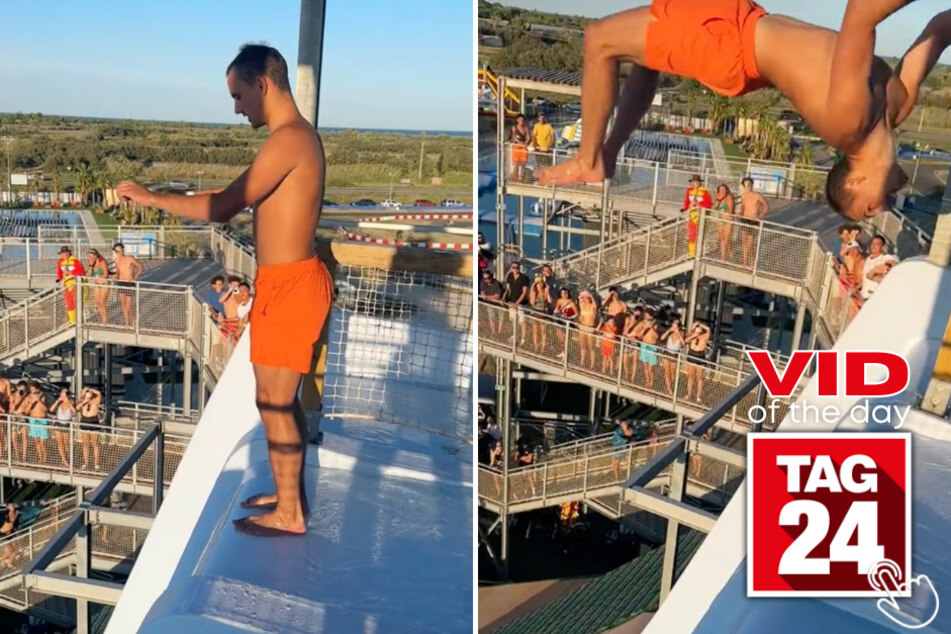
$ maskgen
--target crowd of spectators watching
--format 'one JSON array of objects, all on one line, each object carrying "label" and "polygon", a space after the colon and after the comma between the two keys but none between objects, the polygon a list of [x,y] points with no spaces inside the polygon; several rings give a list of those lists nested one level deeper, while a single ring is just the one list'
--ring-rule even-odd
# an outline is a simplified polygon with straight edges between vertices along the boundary
[{"label": "crowd of spectators watching", "polygon": [[888,247],[885,238],[876,234],[864,246],[859,239],[863,228],[856,224],[846,224],[839,227],[837,248],[833,256],[839,283],[837,296],[851,297],[850,311],[854,314],[871,296],[894,266],[899,263],[898,257],[888,253]]},{"label": "crowd of spectators watching", "polygon": [[226,287],[224,276],[217,275],[211,279],[211,286],[205,298],[205,303],[212,319],[219,328],[226,340],[232,343],[237,342],[250,320],[250,314],[253,302],[253,297],[250,284],[238,276],[229,276]]}]

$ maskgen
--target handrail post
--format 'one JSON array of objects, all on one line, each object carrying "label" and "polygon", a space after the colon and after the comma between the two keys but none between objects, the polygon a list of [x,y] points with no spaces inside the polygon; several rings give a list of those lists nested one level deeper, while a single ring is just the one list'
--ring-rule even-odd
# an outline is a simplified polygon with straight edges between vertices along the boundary
[{"label": "handrail post", "polygon": [[685,356],[683,353],[683,346],[679,352],[676,355],[674,366],[674,379],[673,394],[671,398],[671,402],[675,407],[678,403],[678,399],[682,363]]},{"label": "handrail post", "polygon": [[568,368],[568,358],[570,346],[570,326],[571,326],[570,322],[566,321],[564,325],[565,327],[565,335],[564,340],[565,342],[563,352],[563,367],[562,367],[564,376],[567,376]]},{"label": "handrail post", "polygon": [[30,324],[29,312],[30,302],[28,301],[24,303],[24,345],[25,349],[24,351],[27,358],[29,357],[29,347],[30,333],[29,322]]},{"label": "handrail post", "polygon": [[140,331],[141,314],[140,313],[140,300],[141,286],[139,282],[135,280],[135,308],[134,331],[136,335],[136,342],[138,342]]},{"label": "handrail post", "polygon": [[153,447],[153,462],[154,468],[153,487],[152,510],[153,515],[157,515],[161,506],[163,501],[164,483],[164,433],[160,427],[155,439]]},{"label": "handrail post", "polygon": [[754,254],[752,269],[751,274],[755,278],[757,274],[761,249],[761,244],[764,226],[761,220],[758,224],[757,237]]},{"label": "handrail post", "polygon": [[543,503],[547,500],[547,492],[548,470],[549,464],[545,462],[542,466],[543,481],[542,484],[542,494],[541,498]]},{"label": "handrail post", "polygon": [[659,179],[659,162],[654,161],[653,185],[652,194],[652,204],[651,202],[652,215],[657,216],[657,210],[658,189]]},{"label": "handrail post", "polygon": [[650,264],[650,250],[652,239],[653,229],[653,225],[648,225],[646,235],[645,253],[644,262],[644,273],[645,279],[649,273],[650,269],[649,262]]},{"label": "handrail post", "polygon": [[[27,238],[26,243],[26,276],[28,284],[32,286],[31,281],[31,244],[32,240]],[[39,249],[39,244],[37,244],[37,249]]]},{"label": "handrail post", "polygon": [[[613,347],[618,351],[617,362],[618,367],[617,374],[617,379],[616,383],[618,392],[620,393],[623,368],[624,350],[626,337],[621,336],[619,332],[617,336],[619,345]],[[636,386],[632,385],[632,389],[636,389]]]},{"label": "handrail post", "polygon": [[589,465],[590,455],[586,453],[585,457],[582,487],[581,491],[583,496],[587,493],[587,484],[589,469]]}]

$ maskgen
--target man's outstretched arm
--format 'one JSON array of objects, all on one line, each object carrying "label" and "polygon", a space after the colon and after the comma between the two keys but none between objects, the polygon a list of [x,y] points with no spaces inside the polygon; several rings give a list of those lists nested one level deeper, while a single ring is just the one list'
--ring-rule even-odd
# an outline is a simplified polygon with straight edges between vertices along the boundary
[{"label": "man's outstretched arm", "polygon": [[156,194],[131,181],[120,183],[117,189],[118,195],[143,205],[160,208],[172,214],[204,222],[226,223],[243,209],[261,201],[274,191],[295,166],[294,160],[295,152],[288,150],[293,147],[288,136],[293,132],[280,130],[272,134],[261,148],[252,165],[236,180],[220,192],[207,195],[190,196],[171,194]]},{"label": "man's outstretched arm", "polygon": [[914,0],[849,0],[838,36],[833,56],[829,88],[826,105],[828,115],[837,132],[832,140],[837,149],[847,152],[862,141],[861,134],[866,125],[871,105],[871,97],[868,81],[871,74],[875,42],[875,29],[879,23],[893,13]]},{"label": "man's outstretched arm", "polygon": [[892,124],[896,126],[902,123],[910,114],[916,104],[919,93],[920,87],[932,70],[945,49],[951,46],[951,11],[946,11],[936,15],[929,23],[902,59],[896,71],[907,92],[907,98]]}]

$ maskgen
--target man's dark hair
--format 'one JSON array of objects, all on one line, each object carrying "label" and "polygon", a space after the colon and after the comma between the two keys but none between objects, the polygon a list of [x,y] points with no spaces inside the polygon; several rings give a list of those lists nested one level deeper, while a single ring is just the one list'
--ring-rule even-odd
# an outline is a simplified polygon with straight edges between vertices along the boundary
[{"label": "man's dark hair", "polygon": [[267,77],[279,89],[286,92],[290,92],[287,63],[281,54],[273,47],[257,44],[244,44],[238,54],[229,65],[226,72],[234,70],[239,78],[246,83],[252,83],[261,77]]},{"label": "man's dark hair", "polygon": [[124,244],[120,242],[118,242],[113,245],[113,249],[118,248],[122,250],[124,253]]},{"label": "man's dark hair", "polygon": [[871,239],[870,244],[872,241],[879,240],[884,248],[887,246],[887,242],[885,238],[883,236],[879,234],[875,234]]},{"label": "man's dark hair", "polygon": [[250,293],[250,284],[246,282],[241,282],[239,285],[239,287],[247,288]]},{"label": "man's dark hair", "polygon": [[213,285],[217,283],[217,282],[221,282],[224,283],[224,277],[221,275],[215,275],[211,280],[211,284]]},{"label": "man's dark hair", "polygon": [[237,276],[229,276],[228,280],[229,284],[232,283],[238,283],[243,282],[241,278]]},{"label": "man's dark hair", "polygon": [[752,189],[754,182],[752,178],[748,177],[744,177],[741,181],[741,185],[743,185],[749,183],[750,190],[751,189]]},{"label": "man's dark hair", "polygon": [[850,170],[847,159],[843,157],[836,162],[828,175],[826,185],[826,196],[829,204],[841,215],[846,216],[845,211],[850,205],[854,197],[850,191],[846,188],[846,179]]},{"label": "man's dark hair", "polygon": [[843,233],[849,232],[853,230],[854,226],[851,222],[846,224],[840,225],[837,232],[841,235]]},{"label": "man's dark hair", "polygon": [[29,382],[29,385],[30,389],[34,389],[38,390],[42,389],[38,381],[34,380],[33,380]]}]

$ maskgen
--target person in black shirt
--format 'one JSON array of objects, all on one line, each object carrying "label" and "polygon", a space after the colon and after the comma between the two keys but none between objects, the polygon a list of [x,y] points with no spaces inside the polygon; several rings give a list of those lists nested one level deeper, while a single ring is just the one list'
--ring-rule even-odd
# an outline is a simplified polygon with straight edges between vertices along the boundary
[{"label": "person in black shirt", "polygon": [[[482,279],[481,296],[484,301],[494,304],[502,305],[503,301],[504,290],[502,285],[495,277],[491,270],[487,269],[482,272]],[[489,327],[489,334],[500,338],[503,325],[501,316],[498,309],[493,309],[489,311],[488,323]]]},{"label": "person in black shirt", "polygon": [[[521,272],[521,264],[517,261],[512,263],[509,274],[505,277],[505,291],[502,299],[510,305],[510,313],[513,324],[513,332],[514,330],[514,324],[517,319],[516,310],[524,310],[530,308],[529,299],[529,295],[530,283],[527,276]],[[527,323],[522,319],[520,331],[521,344],[525,345]]]}]

